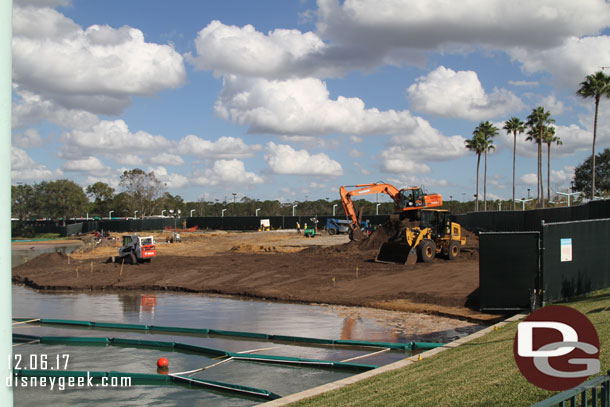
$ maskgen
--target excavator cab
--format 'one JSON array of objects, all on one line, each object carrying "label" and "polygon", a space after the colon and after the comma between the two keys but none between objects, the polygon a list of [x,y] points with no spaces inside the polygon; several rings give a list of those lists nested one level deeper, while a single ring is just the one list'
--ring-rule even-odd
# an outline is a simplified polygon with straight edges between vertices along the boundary
[{"label": "excavator cab", "polygon": [[423,194],[421,188],[407,188],[400,190],[398,197],[398,205],[400,210],[403,210],[411,208],[420,207],[424,205],[422,198]]}]

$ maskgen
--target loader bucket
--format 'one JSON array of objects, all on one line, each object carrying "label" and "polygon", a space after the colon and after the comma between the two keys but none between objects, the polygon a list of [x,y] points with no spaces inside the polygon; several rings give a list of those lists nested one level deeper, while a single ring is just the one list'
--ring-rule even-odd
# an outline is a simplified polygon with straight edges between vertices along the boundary
[{"label": "loader bucket", "polygon": [[416,264],[417,258],[415,248],[411,248],[406,242],[386,242],[381,246],[375,259],[376,262],[383,263],[410,264]]}]

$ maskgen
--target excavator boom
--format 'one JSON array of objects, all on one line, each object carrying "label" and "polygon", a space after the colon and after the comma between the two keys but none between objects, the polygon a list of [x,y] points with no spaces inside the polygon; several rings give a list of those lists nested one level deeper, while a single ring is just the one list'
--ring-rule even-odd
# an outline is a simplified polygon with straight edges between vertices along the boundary
[{"label": "excavator boom", "polygon": [[345,186],[340,186],[340,194],[343,207],[347,216],[352,221],[351,226],[355,240],[360,240],[359,219],[352,200],[352,196],[360,196],[379,193],[384,193],[390,196],[395,204],[395,212],[402,213],[406,211],[442,206],[442,196],[437,194],[429,195],[424,195],[420,187],[416,187],[410,188],[398,189],[392,185],[385,183],[373,183],[369,184],[360,184],[353,186],[355,189],[348,191]]}]

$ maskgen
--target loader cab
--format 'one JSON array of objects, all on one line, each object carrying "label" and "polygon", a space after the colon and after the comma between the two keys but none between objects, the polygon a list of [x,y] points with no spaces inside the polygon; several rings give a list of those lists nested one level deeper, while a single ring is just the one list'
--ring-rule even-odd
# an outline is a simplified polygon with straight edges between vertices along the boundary
[{"label": "loader cab", "polygon": [[416,207],[423,206],[423,193],[421,188],[407,188],[400,190],[398,201],[401,210]]},{"label": "loader cab", "polygon": [[420,224],[422,228],[430,228],[432,231],[432,238],[438,238],[447,236],[451,236],[451,226],[450,213],[445,210],[429,210],[423,209],[421,212],[421,222]]},{"label": "loader cab", "polygon": [[125,247],[131,244],[132,242],[132,236],[130,235],[124,235],[122,239],[122,246]]}]

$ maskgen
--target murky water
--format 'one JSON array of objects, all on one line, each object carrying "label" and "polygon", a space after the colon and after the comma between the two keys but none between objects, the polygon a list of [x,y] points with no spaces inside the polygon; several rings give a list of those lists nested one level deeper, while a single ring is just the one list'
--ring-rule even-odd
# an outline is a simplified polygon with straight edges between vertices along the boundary
[{"label": "murky water", "polygon": [[[192,294],[137,292],[70,293],[56,292],[39,292],[20,286],[13,286],[13,317],[68,319],[218,329],[323,338],[395,342],[421,341],[448,342],[478,330],[480,326],[445,318],[350,307],[274,303]],[[189,406],[202,405],[227,406],[255,405],[261,401],[177,385],[135,385],[128,388],[82,388],[58,390],[46,388],[15,388],[15,406],[63,405],[86,406],[115,405],[139,405]],[[205,356],[143,348],[27,344],[14,347],[14,353],[27,362],[31,354],[35,360],[44,356],[50,360],[69,355],[68,367],[61,366],[61,370],[114,371],[145,373],[156,373],[156,361],[161,355],[170,359],[170,372],[185,371],[211,365],[219,361]],[[134,331],[23,325],[14,325],[13,332],[34,335],[116,337],[179,342],[237,352],[261,349],[263,354],[341,361],[370,353],[374,350],[324,346],[299,345],[213,336],[146,333]],[[261,388],[283,396],[349,376],[355,372],[237,361],[232,361],[199,373],[195,377]],[[382,365],[411,356],[410,352],[388,352],[358,360],[358,363]]]}]

